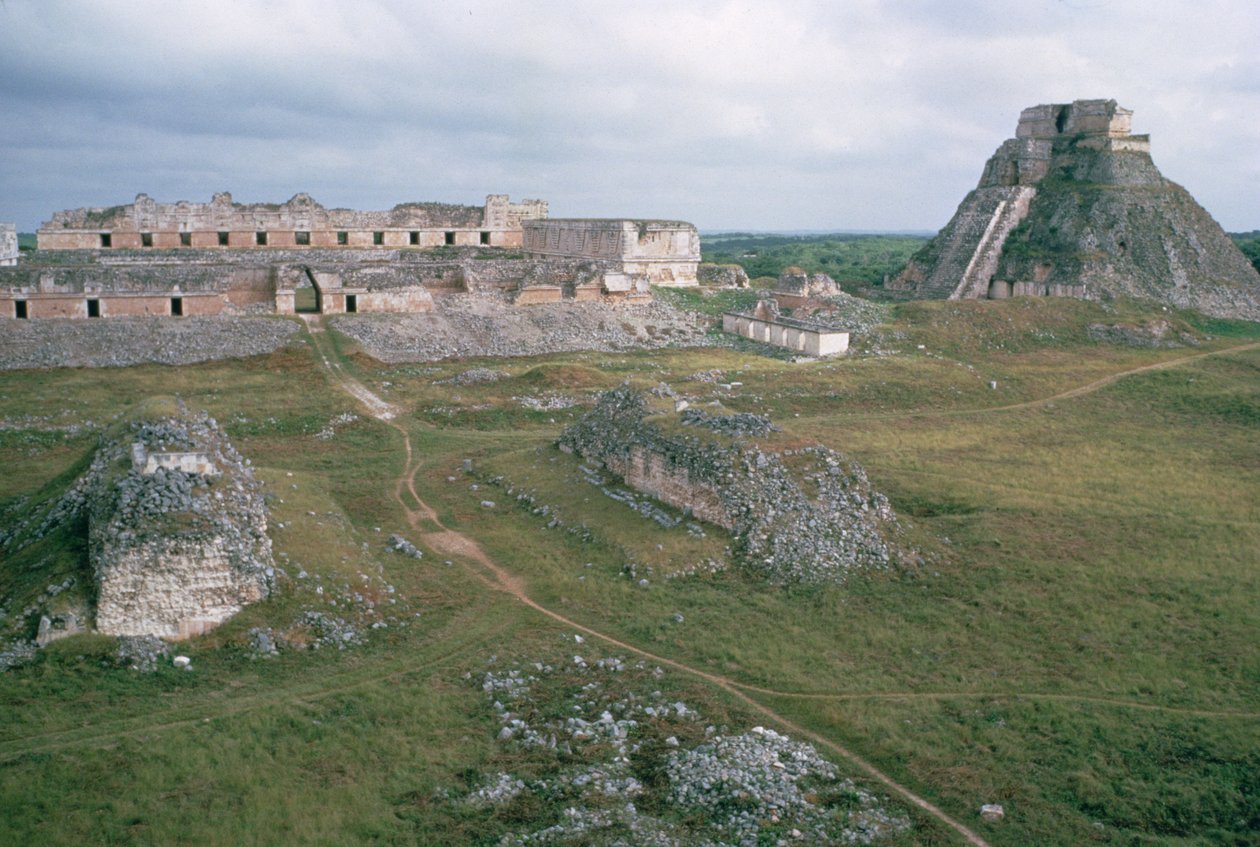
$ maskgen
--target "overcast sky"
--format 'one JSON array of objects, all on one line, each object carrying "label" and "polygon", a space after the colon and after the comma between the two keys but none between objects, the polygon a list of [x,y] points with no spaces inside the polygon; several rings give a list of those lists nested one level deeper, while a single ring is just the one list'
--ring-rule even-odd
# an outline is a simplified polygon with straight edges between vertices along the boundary
[{"label": "overcast sky", "polygon": [[406,201],[431,200],[480,204],[489,192],[548,199],[552,216],[648,216],[688,219],[703,229],[936,230],[946,222],[1027,105],[1111,97],[1134,111],[1134,132],[1151,133],[1154,161],[1231,231],[1260,229],[1260,11],[1253,0],[1118,0],[735,2],[437,2],[305,0],[81,0],[0,0],[0,217],[30,232],[56,209],[127,203],[142,191],[161,201],[202,200],[223,189],[242,202],[279,202],[303,190],[325,205],[381,210]]}]

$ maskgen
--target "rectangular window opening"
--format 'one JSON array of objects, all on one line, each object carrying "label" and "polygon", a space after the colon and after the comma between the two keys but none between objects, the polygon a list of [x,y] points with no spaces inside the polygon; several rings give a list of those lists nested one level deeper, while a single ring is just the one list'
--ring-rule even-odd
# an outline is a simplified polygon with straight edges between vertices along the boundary
[{"label": "rectangular window opening", "polygon": [[225,246],[225,247],[229,245],[229,232],[221,231],[217,233],[218,241],[218,246]]},{"label": "rectangular window opening", "polygon": [[447,245],[455,245],[455,231],[446,231],[444,234],[444,243]]},{"label": "rectangular window opening", "polygon": [[357,295],[346,295],[345,302],[345,309],[347,313],[357,313]]},{"label": "rectangular window opening", "polygon": [[190,247],[192,242],[190,232],[180,232],[180,247]]},{"label": "rectangular window opening", "polygon": [[86,303],[87,307],[87,314],[89,318],[96,318],[100,317],[100,301],[97,299],[87,299]]},{"label": "rectangular window opening", "polygon": [[267,233],[264,231],[257,231],[255,234],[255,242],[257,246],[267,246]]},{"label": "rectangular window opening", "polygon": [[153,237],[151,232],[143,232],[141,235],[142,247],[149,248],[153,247]]},{"label": "rectangular window opening", "polygon": [[414,246],[418,246],[420,243],[420,233],[417,231],[411,231],[409,234],[409,241],[410,245]]},{"label": "rectangular window opening", "polygon": [[482,231],[480,234],[480,244],[485,245],[490,245],[491,241],[490,242],[491,234],[489,231]]},{"label": "rectangular window opening", "polygon": [[112,235],[109,233],[100,233],[100,247],[105,248],[110,248],[112,245]]},{"label": "rectangular window opening", "polygon": [[343,246],[348,244],[348,233],[344,231],[338,231],[336,235],[336,241],[337,245]]},{"label": "rectangular window opening", "polygon": [[182,297],[172,297],[170,300],[170,314],[173,316],[183,316],[183,304]]},{"label": "rectangular window opening", "polygon": [[15,314],[15,318],[20,319],[28,319],[28,313],[27,302],[24,300],[14,300]]},{"label": "rectangular window opening", "polygon": [[373,243],[375,246],[379,246],[383,245],[384,237],[384,231],[374,231],[373,234]]},{"label": "rectangular window opening", "polygon": [[295,234],[295,241],[298,246],[310,246],[310,231],[297,231]]}]

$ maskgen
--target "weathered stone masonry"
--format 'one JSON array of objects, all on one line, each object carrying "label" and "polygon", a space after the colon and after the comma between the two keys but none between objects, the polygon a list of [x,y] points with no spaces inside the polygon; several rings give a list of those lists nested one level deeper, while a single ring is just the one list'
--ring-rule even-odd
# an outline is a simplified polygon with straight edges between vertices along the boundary
[{"label": "weathered stone masonry", "polygon": [[9,223],[0,223],[0,267],[16,265],[19,255],[19,248],[15,224]]},{"label": "weathered stone masonry", "polygon": [[[402,204],[385,213],[326,209],[302,193],[283,204],[235,204],[225,192],[208,204],[158,204],[142,193],[133,204],[105,209],[82,209],[60,212],[37,233],[41,249],[17,268],[0,273],[0,318],[91,318],[146,315],[175,316],[296,312],[299,289],[314,288],[316,311],[324,313],[389,312],[418,313],[434,309],[433,294],[483,290],[498,292],[519,305],[567,300],[649,301],[651,284],[695,285],[699,253],[699,235],[691,224],[665,221],[546,220],[547,203],[533,199],[512,205],[506,195],[489,195],[484,208],[443,204]],[[524,248],[524,255],[499,248]]]},{"label": "weathered stone masonry", "polygon": [[1026,295],[1096,298],[1119,296],[1141,297],[1217,315],[1260,319],[1260,277],[1220,227],[1184,189],[1163,177],[1151,159],[1149,136],[1130,134],[1132,112],[1109,100],[1079,100],[1072,103],[1041,105],[1022,110],[1015,137],[1004,142],[987,163],[978,186],[963,200],[952,219],[888,286],[925,298],[954,299],[997,298]]},{"label": "weathered stone masonry", "polygon": [[580,258],[604,261],[613,265],[604,275],[604,287],[610,291],[632,291],[648,285],[698,286],[697,269],[700,259],[699,233],[692,224],[679,221],[643,221],[619,219],[550,219],[524,221],[524,249],[533,256]]},{"label": "weathered stone masonry", "polygon": [[93,464],[88,498],[89,555],[97,586],[95,629],[107,635],[153,635],[177,640],[204,633],[269,593],[274,565],[261,490],[247,462],[238,455],[212,418],[187,414],[132,424],[123,440],[105,444]]},{"label": "weathered stone masonry", "polygon": [[484,207],[436,203],[403,203],[387,211],[362,211],[326,208],[302,192],[282,204],[236,204],[228,192],[220,192],[208,204],[191,202],[159,203],[142,193],[130,204],[106,208],[84,208],[58,212],[37,231],[37,247],[42,250],[78,249],[215,248],[381,247],[486,246],[520,248],[522,220],[547,216],[547,202],[529,199],[513,205],[507,195],[488,195]]},{"label": "weathered stone masonry", "polygon": [[563,432],[559,446],[618,474],[631,487],[731,531],[739,554],[750,571],[776,582],[840,582],[854,569],[889,568],[902,557],[884,535],[896,527],[896,518],[886,498],[871,489],[862,467],[823,447],[811,446],[775,451],[755,440],[774,429],[764,417],[746,414],[712,415],[700,409],[687,409],[680,415],[652,408],[646,396],[624,387],[602,394],[597,406]]}]

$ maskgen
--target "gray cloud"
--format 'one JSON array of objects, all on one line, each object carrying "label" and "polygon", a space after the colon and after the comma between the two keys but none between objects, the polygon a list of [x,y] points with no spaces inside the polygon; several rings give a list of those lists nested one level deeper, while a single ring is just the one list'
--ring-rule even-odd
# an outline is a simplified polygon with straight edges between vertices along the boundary
[{"label": "gray cloud", "polygon": [[1135,111],[1135,129],[1153,134],[1156,163],[1186,186],[1230,229],[1260,228],[1260,124],[1249,119],[1260,105],[1260,63],[1253,57],[1260,21],[1246,0],[1148,3],[1137,0],[1047,0],[937,4],[875,0],[754,4],[745,2],[525,3],[300,2],[296,0],[211,2],[8,0],[0,7],[0,218],[30,230],[57,208],[125,202],[141,190],[161,199],[204,199],[225,188],[242,200],[282,200],[303,189],[327,204],[380,209],[408,199],[477,202],[490,191],[546,197],[555,214],[680,216],[703,227],[933,229],[944,223],[998,144],[1012,134],[1019,109],[1037,103],[1110,95]]}]

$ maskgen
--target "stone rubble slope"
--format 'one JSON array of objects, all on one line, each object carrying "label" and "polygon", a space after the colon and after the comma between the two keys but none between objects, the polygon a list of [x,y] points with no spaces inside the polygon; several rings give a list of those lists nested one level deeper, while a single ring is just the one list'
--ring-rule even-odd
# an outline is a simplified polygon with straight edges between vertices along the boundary
[{"label": "stone rubble slope", "polygon": [[658,300],[644,305],[620,306],[594,302],[575,302],[514,306],[497,297],[475,294],[452,294],[437,298],[434,312],[403,315],[377,314],[333,317],[332,327],[358,342],[369,356],[388,363],[422,362],[461,357],[505,357],[592,350],[615,351],[683,346],[714,346],[713,337],[708,334],[712,318],[681,310]]},{"label": "stone rubble slope", "polygon": [[561,807],[560,821],[536,829],[527,824],[500,837],[499,847],[534,845],[663,845],[670,847],[773,844],[778,839],[802,845],[872,844],[910,829],[910,821],[884,808],[877,797],[846,778],[812,746],[759,726],[739,733],[708,723],[697,709],[660,691],[664,670],[616,656],[586,658],[579,654],[558,663],[535,662],[501,668],[493,664],[478,680],[499,727],[497,741],[521,772],[487,774],[476,787],[461,796],[443,792],[447,801],[489,812],[503,810],[524,795]]},{"label": "stone rubble slope", "polygon": [[[562,432],[558,445],[591,461],[616,469],[663,466],[662,474],[675,495],[670,505],[696,509],[698,515],[728,527],[736,540],[735,551],[749,570],[774,582],[841,583],[853,571],[892,568],[906,557],[887,537],[898,529],[897,518],[887,498],[872,488],[862,466],[820,445],[772,451],[764,449],[747,435],[765,433],[770,422],[756,415],[735,415],[730,425],[703,421],[692,409],[684,410],[686,430],[671,432],[652,419],[646,395],[624,386],[604,393],[593,409]],[[702,428],[714,434],[690,434]],[[717,514],[699,514],[716,506]]]},{"label": "stone rubble slope", "polygon": [[166,317],[122,317],[94,320],[70,319],[47,319],[36,321],[0,320],[0,370],[57,367],[123,367],[145,363],[177,365],[271,353],[292,341],[299,327],[295,322],[279,318],[218,316],[171,319]]}]

